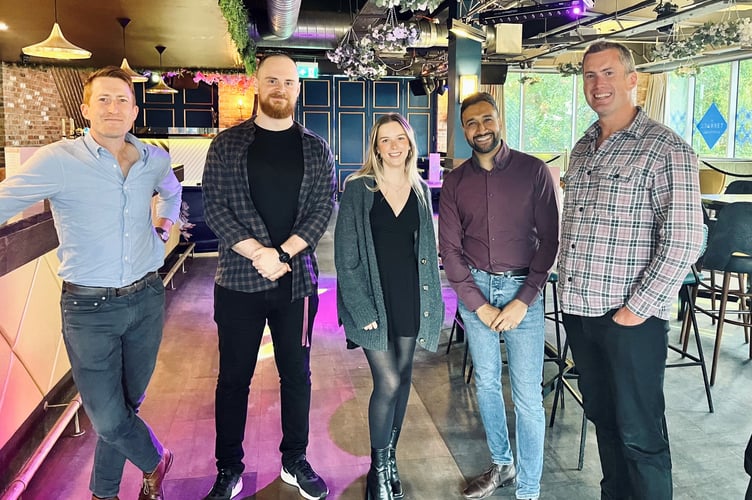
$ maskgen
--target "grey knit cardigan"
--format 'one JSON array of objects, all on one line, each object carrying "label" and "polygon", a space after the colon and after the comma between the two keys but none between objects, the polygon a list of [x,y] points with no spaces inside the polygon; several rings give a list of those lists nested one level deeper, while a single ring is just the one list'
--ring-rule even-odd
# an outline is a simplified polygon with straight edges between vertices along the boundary
[{"label": "grey knit cardigan", "polygon": [[[381,287],[370,222],[370,212],[375,194],[366,187],[375,185],[373,178],[362,177],[348,182],[341,198],[334,238],[334,257],[337,274],[337,300],[339,323],[344,326],[345,334],[349,340],[367,349],[386,351],[388,339],[385,303]],[[430,191],[424,183],[423,188],[427,206],[418,203],[420,223],[416,243],[420,292],[420,325],[417,337],[417,344],[430,351],[436,351],[444,316],[444,304],[442,298],[435,233],[432,218]],[[379,328],[366,331],[363,327],[375,321]]]}]

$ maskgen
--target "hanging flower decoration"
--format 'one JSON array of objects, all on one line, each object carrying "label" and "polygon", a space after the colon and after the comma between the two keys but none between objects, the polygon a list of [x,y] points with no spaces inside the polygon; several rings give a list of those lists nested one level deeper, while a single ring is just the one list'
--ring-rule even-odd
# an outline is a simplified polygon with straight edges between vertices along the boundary
[{"label": "hanging flower decoration", "polygon": [[682,65],[673,72],[678,76],[683,77],[687,77],[694,76],[700,73],[700,67],[696,64],[689,64],[685,65]]},{"label": "hanging flower decoration", "polygon": [[557,69],[563,78],[564,77],[582,74],[582,62],[573,63],[571,62],[568,62],[557,65]]},{"label": "hanging flower decoration", "polygon": [[535,75],[524,75],[519,78],[519,83],[523,85],[533,85],[541,82],[541,78],[539,76]]},{"label": "hanging flower decoration", "polygon": [[255,88],[256,81],[255,77],[240,73],[220,73],[210,72],[204,73],[197,70],[193,78],[194,82],[203,82],[210,85],[220,82],[236,88],[243,93],[246,93],[250,88]]},{"label": "hanging flower decoration", "polygon": [[396,19],[394,9],[390,9],[385,23],[373,27],[371,31],[359,38],[353,31],[349,31],[335,50],[326,52],[327,58],[336,64],[341,71],[350,79],[362,78],[372,80],[377,80],[387,75],[387,67],[378,54],[383,53],[396,53],[405,52],[408,47],[416,44],[420,35],[415,24],[396,23]]},{"label": "hanging flower decoration", "polygon": [[693,57],[698,55],[709,46],[717,48],[738,44],[745,46],[752,45],[752,21],[748,18],[742,18],[714,23],[706,23],[686,38],[675,38],[656,46],[653,52],[653,60],[673,60]]},{"label": "hanging flower decoration", "polygon": [[374,0],[375,5],[382,8],[399,8],[400,12],[411,10],[412,11],[423,11],[432,12],[436,10],[441,3],[441,0]]}]

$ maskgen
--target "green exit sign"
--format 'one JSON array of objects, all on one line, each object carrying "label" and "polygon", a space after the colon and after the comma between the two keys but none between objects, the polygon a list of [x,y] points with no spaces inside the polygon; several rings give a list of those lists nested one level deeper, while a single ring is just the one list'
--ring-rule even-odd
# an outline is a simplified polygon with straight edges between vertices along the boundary
[{"label": "green exit sign", "polygon": [[318,78],[319,73],[318,70],[318,62],[296,62],[299,77],[302,79],[313,79]]}]

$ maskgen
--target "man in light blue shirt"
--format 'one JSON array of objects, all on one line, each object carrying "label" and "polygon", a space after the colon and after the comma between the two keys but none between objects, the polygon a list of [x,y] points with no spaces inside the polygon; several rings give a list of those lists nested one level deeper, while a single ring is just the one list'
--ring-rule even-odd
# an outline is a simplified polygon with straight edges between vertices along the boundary
[{"label": "man in light blue shirt", "polygon": [[[75,381],[87,413],[98,436],[90,485],[93,499],[116,499],[126,458],[145,472],[139,500],[163,499],[162,482],[172,463],[172,453],[163,447],[137,412],[154,369],[162,332],[164,309],[164,288],[157,272],[164,260],[164,244],[179,213],[181,201],[181,187],[171,168],[169,155],[159,148],[142,143],[129,133],[138,112],[133,85],[128,75],[118,68],[112,66],[94,72],[85,83],[81,112],[90,123],[90,134],[75,140],[64,140],[43,147],[27,161],[20,172],[0,183],[0,224],[31,204],[49,198],[59,242],[60,275],[63,280],[61,303],[63,334]],[[151,198],[157,192],[157,225],[152,224]]]}]

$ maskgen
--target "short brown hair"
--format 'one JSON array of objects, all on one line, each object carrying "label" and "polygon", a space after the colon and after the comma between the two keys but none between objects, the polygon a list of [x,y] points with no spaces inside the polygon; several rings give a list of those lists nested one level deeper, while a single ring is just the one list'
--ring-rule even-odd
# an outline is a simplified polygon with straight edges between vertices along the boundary
[{"label": "short brown hair", "polygon": [[135,89],[130,76],[122,69],[116,66],[108,66],[97,70],[90,74],[84,84],[83,99],[84,104],[88,104],[91,97],[91,89],[93,81],[98,78],[108,77],[120,79],[128,84],[129,87],[134,98],[134,105],[135,103]]},{"label": "short brown hair", "polygon": [[614,49],[618,51],[620,61],[621,61],[625,69],[626,73],[632,73],[636,71],[634,58],[631,51],[626,46],[621,43],[603,40],[592,43],[585,51],[583,57],[583,66],[586,57],[590,54],[596,53],[612,49]]},{"label": "short brown hair", "polygon": [[275,57],[281,57],[286,58],[296,64],[296,62],[291,55],[285,52],[279,51],[273,51],[271,52],[267,52],[264,56],[260,58],[257,68],[256,72],[258,72],[267,60],[271,59]]}]

